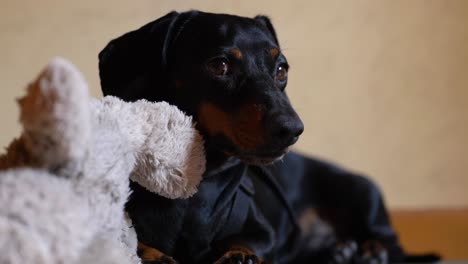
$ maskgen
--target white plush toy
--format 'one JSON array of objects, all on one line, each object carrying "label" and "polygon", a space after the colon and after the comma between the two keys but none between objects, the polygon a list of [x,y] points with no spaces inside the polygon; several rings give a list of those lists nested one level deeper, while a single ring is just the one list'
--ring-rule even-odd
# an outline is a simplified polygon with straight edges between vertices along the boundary
[{"label": "white plush toy", "polygon": [[205,168],[205,162],[202,138],[195,129],[191,119],[176,108],[165,103],[152,103],[145,101],[128,103],[113,97],[106,97],[100,100],[89,98],[87,85],[79,71],[71,64],[63,59],[57,58],[52,61],[29,88],[27,95],[19,101],[21,112],[20,120],[24,128],[22,135],[11,143],[6,154],[0,157],[0,263],[33,263],[37,264],[70,263],[140,263],[136,253],[136,238],[125,219],[124,206],[129,194],[129,178],[150,190],[168,198],[187,198],[195,193]]}]

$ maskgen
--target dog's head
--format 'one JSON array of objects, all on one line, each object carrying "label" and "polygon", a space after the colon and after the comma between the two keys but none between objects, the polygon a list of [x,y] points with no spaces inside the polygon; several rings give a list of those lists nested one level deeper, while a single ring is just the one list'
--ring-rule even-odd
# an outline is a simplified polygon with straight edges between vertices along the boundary
[{"label": "dog's head", "polygon": [[144,98],[151,101],[166,101],[177,106],[195,118],[197,126],[204,136],[209,148],[225,154],[236,156],[249,163],[270,163],[282,157],[303,131],[303,124],[291,105],[285,92],[288,76],[289,65],[279,46],[275,31],[269,19],[264,16],[250,18],[221,14],[214,14],[195,11],[181,13],[172,12],[161,18],[111,41],[99,55],[99,65],[102,89],[105,95],[114,95],[130,101]]}]

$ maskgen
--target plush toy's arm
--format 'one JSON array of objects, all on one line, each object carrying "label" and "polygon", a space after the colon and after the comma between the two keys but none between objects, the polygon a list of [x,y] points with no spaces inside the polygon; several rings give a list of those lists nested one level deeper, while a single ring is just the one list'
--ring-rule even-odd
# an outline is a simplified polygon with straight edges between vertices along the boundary
[{"label": "plush toy's arm", "polygon": [[[100,100],[93,101],[91,105],[93,121],[101,129],[106,127],[105,131],[96,136],[107,141],[109,136],[106,131],[117,131],[120,135],[120,141],[124,140],[127,151],[134,153],[135,163],[132,168],[131,179],[150,191],[168,198],[187,198],[195,193],[205,169],[205,160],[204,145],[202,137],[196,129],[191,117],[186,115],[176,107],[164,102],[155,103],[142,100],[131,103],[125,102],[115,97],[107,96]],[[112,157],[102,157],[107,160]],[[97,128],[92,130],[97,133]]]},{"label": "plush toy's arm", "polygon": [[140,149],[135,168],[131,175],[131,180],[135,181],[149,190],[171,199],[189,197],[195,193],[202,176],[205,170],[205,157],[203,141],[202,137],[196,129],[191,117],[186,115],[176,107],[163,102],[157,103],[152,103],[145,101],[140,101],[131,105],[140,112],[145,112],[147,115],[139,120],[143,125],[142,133],[147,135],[144,143]]}]

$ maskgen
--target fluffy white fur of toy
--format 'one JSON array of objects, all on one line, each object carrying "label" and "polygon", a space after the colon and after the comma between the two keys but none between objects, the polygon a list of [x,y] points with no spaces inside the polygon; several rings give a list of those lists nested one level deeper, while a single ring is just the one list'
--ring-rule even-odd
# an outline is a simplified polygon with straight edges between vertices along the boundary
[{"label": "fluffy white fur of toy", "polygon": [[22,135],[11,143],[0,160],[0,263],[140,263],[136,253],[136,238],[125,219],[124,206],[129,194],[129,178],[150,190],[168,198],[187,198],[195,193],[205,168],[205,162],[202,138],[195,128],[192,119],[173,106],[166,103],[152,103],[143,100],[132,103],[124,102],[118,98],[108,97],[99,100],[89,98],[87,84],[79,71],[70,63],[58,57],[52,61],[33,83],[29,85],[27,95],[18,101],[22,112],[20,119],[24,129]]}]

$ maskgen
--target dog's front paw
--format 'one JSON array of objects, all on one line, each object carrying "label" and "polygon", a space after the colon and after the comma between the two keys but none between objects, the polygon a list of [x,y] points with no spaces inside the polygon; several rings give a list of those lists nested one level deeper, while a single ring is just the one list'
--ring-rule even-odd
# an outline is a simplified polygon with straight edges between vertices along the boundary
[{"label": "dog's front paw", "polygon": [[236,251],[229,251],[224,255],[223,255],[219,260],[214,263],[217,264],[262,264],[264,263],[260,258],[255,255],[245,254],[244,252]]},{"label": "dog's front paw", "polygon": [[138,247],[137,255],[141,258],[142,264],[178,264],[178,262],[171,257],[166,255],[160,251],[154,248],[145,245],[139,242]]},{"label": "dog's front paw", "polygon": [[353,258],[357,255],[358,251],[358,247],[356,242],[354,241],[346,241],[348,242],[344,242],[336,244],[331,253],[331,259],[328,264],[349,264],[353,263]]},{"label": "dog's front paw", "polygon": [[142,264],[178,264],[178,262],[176,261],[171,257],[165,255],[155,260],[142,260]]},{"label": "dog's front paw", "polygon": [[346,241],[348,242],[338,243],[332,251],[331,259],[328,264],[388,264],[388,258],[386,249],[377,241],[368,241],[363,244],[359,247],[355,241]]},{"label": "dog's front paw", "polygon": [[220,259],[215,262],[215,264],[263,264],[264,262],[261,258],[257,257],[250,249],[240,246],[234,246],[236,247],[231,247],[231,249],[224,254]]},{"label": "dog's front paw", "polygon": [[361,252],[357,257],[356,255],[354,263],[357,264],[387,264],[388,262],[388,255],[387,251],[383,245],[379,242],[375,241],[366,241],[361,247]]}]

